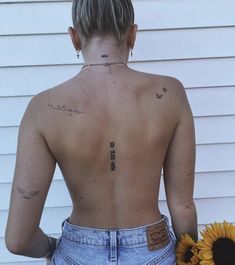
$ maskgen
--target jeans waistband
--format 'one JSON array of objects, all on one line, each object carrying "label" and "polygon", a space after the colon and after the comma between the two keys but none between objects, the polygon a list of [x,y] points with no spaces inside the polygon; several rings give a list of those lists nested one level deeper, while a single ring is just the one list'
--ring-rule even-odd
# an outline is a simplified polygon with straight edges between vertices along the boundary
[{"label": "jeans waistband", "polygon": [[117,240],[117,246],[142,245],[147,245],[148,240],[146,235],[146,231],[148,227],[155,224],[164,223],[168,233],[170,235],[168,218],[162,214],[162,219],[153,223],[137,227],[127,228],[107,229],[86,227],[82,226],[76,225],[69,223],[69,217],[64,220],[62,224],[62,237],[72,241],[79,242],[84,244],[104,246],[110,246],[110,237],[115,233]]}]

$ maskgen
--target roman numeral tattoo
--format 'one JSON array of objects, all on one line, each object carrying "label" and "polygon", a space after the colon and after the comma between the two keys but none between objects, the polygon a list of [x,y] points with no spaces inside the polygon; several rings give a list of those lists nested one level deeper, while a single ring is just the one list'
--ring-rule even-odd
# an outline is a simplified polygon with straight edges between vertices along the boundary
[{"label": "roman numeral tattoo", "polygon": [[115,146],[115,142],[111,142],[110,145],[110,158],[111,160],[110,165],[111,171],[115,171],[116,169],[116,157]]},{"label": "roman numeral tattoo", "polygon": [[34,197],[40,193],[40,191],[33,191],[29,192],[21,188],[17,187],[18,192],[20,193],[22,198],[26,200],[30,200]]}]

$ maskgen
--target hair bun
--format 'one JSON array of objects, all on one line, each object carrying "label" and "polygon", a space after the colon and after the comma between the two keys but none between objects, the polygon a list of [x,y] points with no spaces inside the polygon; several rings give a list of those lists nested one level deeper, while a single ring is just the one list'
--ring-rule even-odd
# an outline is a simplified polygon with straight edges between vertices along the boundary
[{"label": "hair bun", "polygon": [[95,34],[102,35],[111,34],[115,36],[118,40],[121,40],[122,33],[126,33],[130,26],[134,24],[134,11],[133,6],[131,0],[73,0],[72,11],[73,24],[75,28],[81,35],[87,39],[91,38]]}]

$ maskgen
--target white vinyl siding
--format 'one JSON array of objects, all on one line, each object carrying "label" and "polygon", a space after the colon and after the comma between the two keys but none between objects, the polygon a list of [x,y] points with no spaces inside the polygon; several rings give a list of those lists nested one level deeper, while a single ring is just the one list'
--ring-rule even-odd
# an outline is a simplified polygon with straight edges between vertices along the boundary
[{"label": "white vinyl siding", "polygon": [[[176,77],[184,84],[193,112],[195,120],[197,147],[196,180],[195,187],[195,200],[198,211],[199,228],[207,224],[215,221],[219,222],[225,220],[235,223],[235,64],[235,0],[134,0],[136,15],[136,21],[139,26],[139,32],[133,58],[130,59],[130,66],[141,71],[172,76]],[[0,0],[0,265],[43,265],[46,261],[12,255],[5,248],[4,237],[14,168],[18,128],[21,119],[27,105],[32,96],[39,92],[56,85],[72,77],[81,69],[82,59],[78,62],[67,31],[68,27],[72,24],[71,17],[71,1],[63,1],[41,0],[37,1],[5,0]],[[60,172],[57,168],[46,202],[40,226],[45,233],[58,237],[61,231],[61,222],[71,213],[71,200]],[[161,186],[160,199],[160,207],[163,213],[168,214],[164,191]]]}]

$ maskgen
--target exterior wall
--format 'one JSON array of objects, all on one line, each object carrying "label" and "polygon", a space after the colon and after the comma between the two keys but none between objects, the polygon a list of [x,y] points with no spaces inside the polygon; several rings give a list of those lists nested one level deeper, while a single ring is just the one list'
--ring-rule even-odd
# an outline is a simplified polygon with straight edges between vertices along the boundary
[{"label": "exterior wall", "polygon": [[[235,39],[235,2],[231,0],[167,0],[135,0],[136,20],[139,25],[139,33],[135,50],[129,66],[136,69],[153,73],[173,76],[181,80],[186,88],[195,119],[197,142],[197,159],[196,170],[195,199],[198,210],[198,221],[200,227],[210,222],[227,220],[231,222],[235,222],[235,100],[235,51],[234,47]],[[31,97],[37,93],[70,78],[80,70],[83,61],[78,62],[67,32],[68,26],[72,24],[71,19],[71,2],[45,0],[34,1],[22,0],[0,0],[0,143],[0,265],[20,264],[18,265],[45,264],[45,261],[12,255],[5,249],[4,238],[14,166],[18,127],[24,111]],[[61,230],[60,226],[62,221],[69,216],[71,209],[71,201],[60,172],[57,170],[47,198],[41,222],[41,227],[45,233],[58,237]],[[167,214],[164,192],[161,188],[160,197],[160,205],[163,212]]]}]

